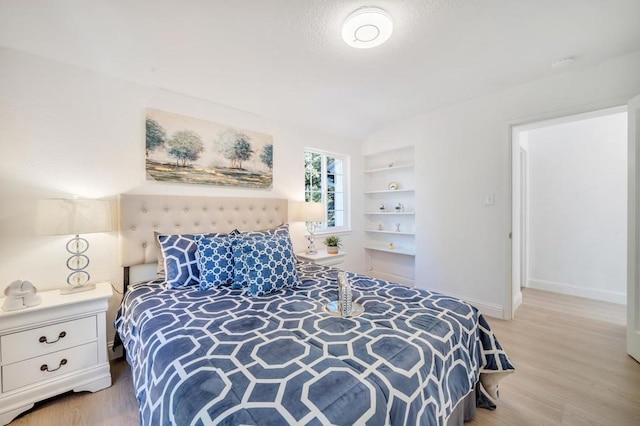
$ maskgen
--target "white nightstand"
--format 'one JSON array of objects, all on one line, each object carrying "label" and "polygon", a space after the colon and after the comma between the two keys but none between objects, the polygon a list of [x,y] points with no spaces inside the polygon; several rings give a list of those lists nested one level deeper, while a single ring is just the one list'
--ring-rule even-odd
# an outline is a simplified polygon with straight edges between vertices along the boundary
[{"label": "white nightstand", "polygon": [[[36,306],[16,311],[0,311],[0,425],[5,425],[21,413],[31,408],[36,402],[70,390],[95,392],[111,386],[111,380],[106,341],[106,313],[109,299],[112,295],[111,283],[98,283],[94,290],[62,296],[58,290],[39,292],[43,302]],[[4,302],[0,297],[0,306]]]},{"label": "white nightstand", "polygon": [[316,254],[307,254],[304,252],[296,253],[296,255],[299,259],[315,263],[320,265],[327,266],[335,266],[341,264],[344,260],[347,253],[340,250],[338,254],[328,254],[326,249],[319,249]]}]

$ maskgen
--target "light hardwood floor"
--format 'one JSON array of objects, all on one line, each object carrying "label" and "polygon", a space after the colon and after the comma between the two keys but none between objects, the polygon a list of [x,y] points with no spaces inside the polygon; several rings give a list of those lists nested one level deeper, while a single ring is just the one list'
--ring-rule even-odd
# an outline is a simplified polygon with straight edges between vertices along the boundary
[{"label": "light hardwood floor", "polygon": [[[587,425],[640,426],[640,365],[627,355],[625,349],[625,307],[618,305],[528,289],[524,293],[524,301],[513,321],[488,320],[517,369],[516,373],[505,378],[500,387],[501,397],[496,411],[478,410],[475,419],[466,425],[512,426],[539,425]],[[140,424],[129,367],[123,360],[117,360],[112,363],[113,387],[97,393],[66,394],[38,404],[13,422],[11,426],[28,425],[64,426],[75,425],[111,425],[124,426]]]},{"label": "light hardwood floor", "polygon": [[530,289],[525,289],[523,304],[517,311],[514,321],[489,320],[491,326],[516,368],[516,372],[505,379],[500,386],[501,399],[495,412],[478,409],[476,418],[467,425],[598,425],[624,426],[640,425],[640,364],[626,354],[626,310],[624,306]]}]

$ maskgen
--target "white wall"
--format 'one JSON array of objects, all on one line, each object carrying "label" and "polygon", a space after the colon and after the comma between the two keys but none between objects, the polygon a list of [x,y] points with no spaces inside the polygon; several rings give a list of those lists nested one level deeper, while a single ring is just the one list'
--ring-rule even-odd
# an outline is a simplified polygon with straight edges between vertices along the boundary
[{"label": "white wall", "polygon": [[529,200],[530,212],[528,285],[536,288],[621,303],[626,301],[627,139],[627,115],[625,111],[598,117],[583,119],[527,131],[529,144]]},{"label": "white wall", "polygon": [[[416,147],[416,210],[422,212],[416,216],[416,269],[417,285],[459,296],[476,304],[485,313],[506,317],[510,317],[511,277],[510,263],[511,245],[508,235],[511,228],[510,206],[511,202],[510,151],[511,126],[626,103],[627,99],[640,92],[640,53],[614,59],[587,70],[568,71],[563,74],[398,122],[371,135],[364,143],[364,152],[369,153],[413,143]],[[495,194],[495,206],[483,206],[482,201],[486,194]]]},{"label": "white wall", "polygon": [[[41,290],[63,287],[67,276],[65,244],[69,237],[36,236],[33,231],[35,201],[39,198],[78,196],[115,199],[122,192],[251,197],[276,197],[302,201],[304,194],[303,165],[303,147],[310,146],[351,155],[352,187],[362,188],[362,162],[359,143],[319,132],[273,121],[253,114],[167,91],[128,82],[0,47],[0,229],[0,286],[16,279],[30,279]],[[271,134],[274,138],[274,190],[233,189],[220,187],[145,182],[144,160],[144,111],[146,106]],[[118,263],[117,233],[89,235],[91,263],[89,269],[93,280],[111,280],[119,290],[122,284],[122,271]],[[361,220],[353,222],[354,234],[343,236],[344,249],[350,253],[343,266],[359,272],[363,268]],[[303,224],[294,224],[293,229],[294,246],[301,250],[306,247]],[[352,205],[354,218],[362,217],[361,202]],[[111,300],[111,318],[119,302],[119,296]]]}]

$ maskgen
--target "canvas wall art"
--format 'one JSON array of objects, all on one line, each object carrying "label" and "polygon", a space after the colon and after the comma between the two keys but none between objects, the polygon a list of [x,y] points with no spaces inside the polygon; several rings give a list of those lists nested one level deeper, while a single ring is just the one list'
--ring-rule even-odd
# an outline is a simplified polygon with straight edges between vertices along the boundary
[{"label": "canvas wall art", "polygon": [[146,109],[146,172],[148,180],[167,182],[260,188],[271,188],[273,179],[273,140],[272,136],[257,132],[236,128],[226,125],[153,109]]}]

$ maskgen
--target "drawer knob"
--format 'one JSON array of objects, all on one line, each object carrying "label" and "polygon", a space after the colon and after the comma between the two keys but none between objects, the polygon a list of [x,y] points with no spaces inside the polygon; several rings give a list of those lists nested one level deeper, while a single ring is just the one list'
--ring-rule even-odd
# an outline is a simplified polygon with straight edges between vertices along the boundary
[{"label": "drawer knob", "polygon": [[57,339],[53,341],[48,341],[47,337],[46,336],[42,336],[39,338],[39,342],[41,343],[52,344],[58,342],[58,341],[66,336],[66,332],[65,331],[61,331],[63,332],[60,332]]},{"label": "drawer knob", "polygon": [[56,371],[62,367],[62,366],[67,364],[67,359],[62,359],[60,362],[58,367],[50,370],[47,364],[43,364],[40,368],[41,371],[53,372]]}]

